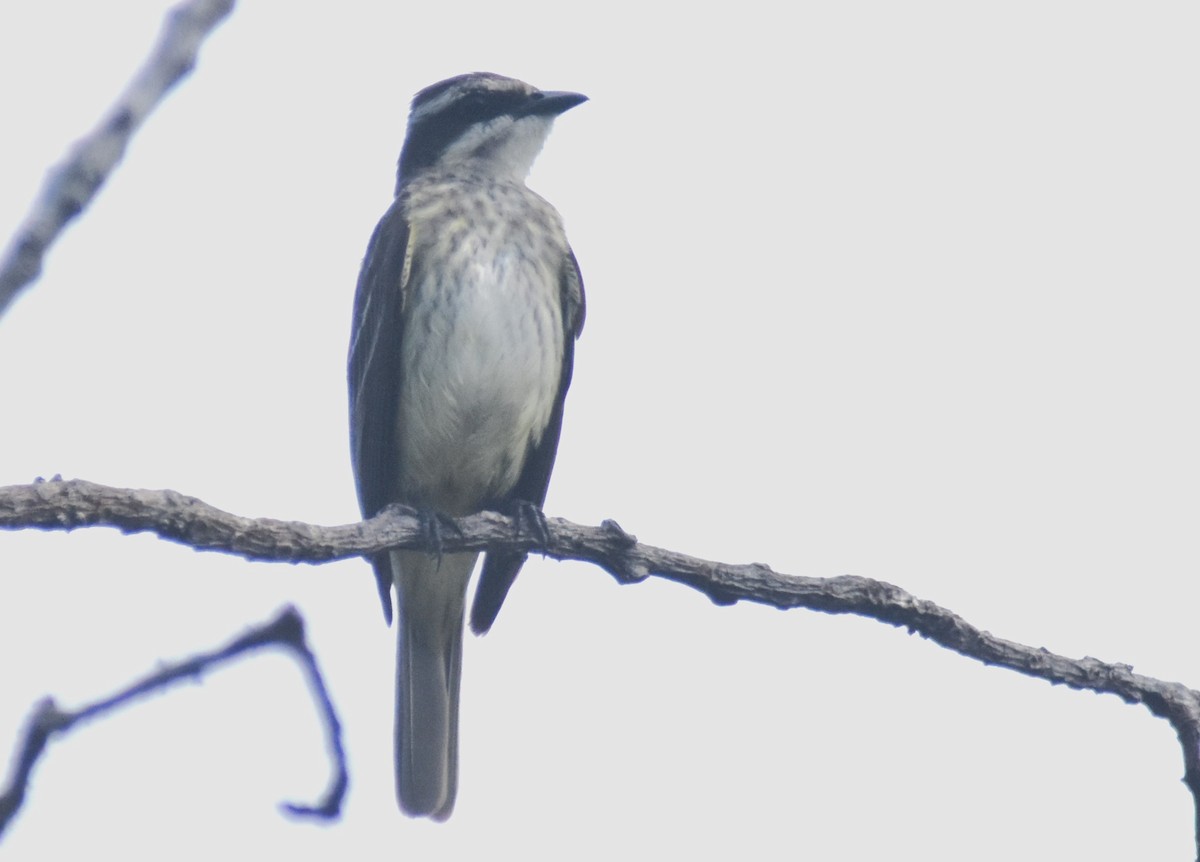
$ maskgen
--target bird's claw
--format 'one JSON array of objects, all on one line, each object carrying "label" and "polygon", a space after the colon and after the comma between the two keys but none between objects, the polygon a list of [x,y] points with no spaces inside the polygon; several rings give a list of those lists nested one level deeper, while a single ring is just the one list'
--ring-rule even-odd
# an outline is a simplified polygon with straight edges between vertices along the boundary
[{"label": "bird's claw", "polygon": [[539,545],[544,546],[548,545],[551,539],[549,527],[545,514],[537,505],[525,500],[517,500],[513,505],[512,515],[514,523],[514,535],[518,538],[527,533],[533,537]]},{"label": "bird's claw", "polygon": [[417,516],[420,522],[421,534],[431,556],[435,558],[439,567],[443,557],[443,530],[447,531],[461,538],[463,534],[455,519],[442,513],[429,509],[421,509],[417,511]]}]

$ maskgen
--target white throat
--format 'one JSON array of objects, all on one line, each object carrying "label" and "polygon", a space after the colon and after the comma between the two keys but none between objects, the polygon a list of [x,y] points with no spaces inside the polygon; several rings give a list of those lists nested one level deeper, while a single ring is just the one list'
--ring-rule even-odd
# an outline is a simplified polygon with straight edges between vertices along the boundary
[{"label": "white throat", "polygon": [[524,182],[553,125],[553,117],[534,115],[515,119],[506,115],[471,127],[442,154],[436,165],[441,168],[472,167],[498,179]]}]

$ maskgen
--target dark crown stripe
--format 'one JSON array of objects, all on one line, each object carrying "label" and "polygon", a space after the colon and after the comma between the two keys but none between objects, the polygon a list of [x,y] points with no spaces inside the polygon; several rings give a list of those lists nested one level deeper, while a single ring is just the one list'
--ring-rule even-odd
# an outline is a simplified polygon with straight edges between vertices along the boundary
[{"label": "dark crown stripe", "polygon": [[[399,164],[399,176],[401,180],[430,165],[470,127],[502,116],[518,114],[533,94],[517,81],[488,73],[471,73],[433,84],[420,91],[413,99],[411,118]],[[462,90],[434,113],[423,114],[422,109],[456,89]],[[512,86],[496,86],[510,81]]]}]

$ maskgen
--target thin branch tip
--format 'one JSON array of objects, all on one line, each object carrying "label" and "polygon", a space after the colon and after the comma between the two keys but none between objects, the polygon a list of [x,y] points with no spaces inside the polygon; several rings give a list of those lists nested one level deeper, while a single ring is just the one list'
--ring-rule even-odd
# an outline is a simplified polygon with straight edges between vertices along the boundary
[{"label": "thin branch tip", "polygon": [[160,665],[154,672],[116,693],[74,710],[62,710],[51,697],[42,698],[33,706],[13,760],[14,766],[7,785],[0,794],[0,837],[28,796],[32,771],[54,735],[67,733],[83,722],[128,705],[152,692],[164,690],[181,682],[188,681],[257,649],[272,645],[283,646],[303,667],[323,719],[329,751],[334,768],[329,788],[316,806],[306,806],[286,803],[298,812],[329,819],[339,816],[348,783],[348,770],[341,738],[341,725],[314,657],[303,635],[303,620],[295,608],[288,606],[267,623],[252,628],[223,647],[173,663]]}]

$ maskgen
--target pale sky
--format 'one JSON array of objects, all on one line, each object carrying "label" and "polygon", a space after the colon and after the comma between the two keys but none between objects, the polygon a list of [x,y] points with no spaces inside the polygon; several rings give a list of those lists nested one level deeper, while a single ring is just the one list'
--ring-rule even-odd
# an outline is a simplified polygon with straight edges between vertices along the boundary
[{"label": "pale sky", "polygon": [[[60,474],[123,486],[177,489],[239,514],[335,524],[357,519],[347,446],[344,366],[354,279],[372,227],[389,203],[408,102],[418,88],[455,73],[486,69],[592,97],[560,120],[529,182],[562,212],[585,278],[589,309],[546,512],[589,524],[611,516],[644,541],[719,561],[768,563],[784,573],[878,577],[949,608],[998,636],[1200,687],[1199,315],[1199,9],[1193,2],[955,2],[743,3],[717,11],[663,4],[466,3],[243,3],[204,47],[196,73],[152,116],[96,203],[51,252],[43,278],[0,320],[0,485]],[[102,851],[126,858],[449,859],[1193,859],[1193,815],[1174,731],[1142,708],[986,667],[871,620],[743,606],[723,608],[666,581],[621,588],[591,565],[530,560],[490,635],[465,647],[459,804],[446,825],[406,820],[394,805],[391,744],[394,645],[365,562],[306,568],[255,564],[106,530],[0,536],[0,751],[7,752],[34,701],[50,693],[68,707],[110,692],[160,663],[216,646],[291,601],[302,610],[345,727],[352,783],[343,820],[327,827],[285,820],[276,803],[316,799],[329,773],[319,729],[298,670],[277,656],[257,657],[97,723],[52,746],[2,847],[6,859],[78,858]],[[167,3],[62,1],[0,6],[0,234],[8,238],[53,162],[96,121],[147,54]]]}]

